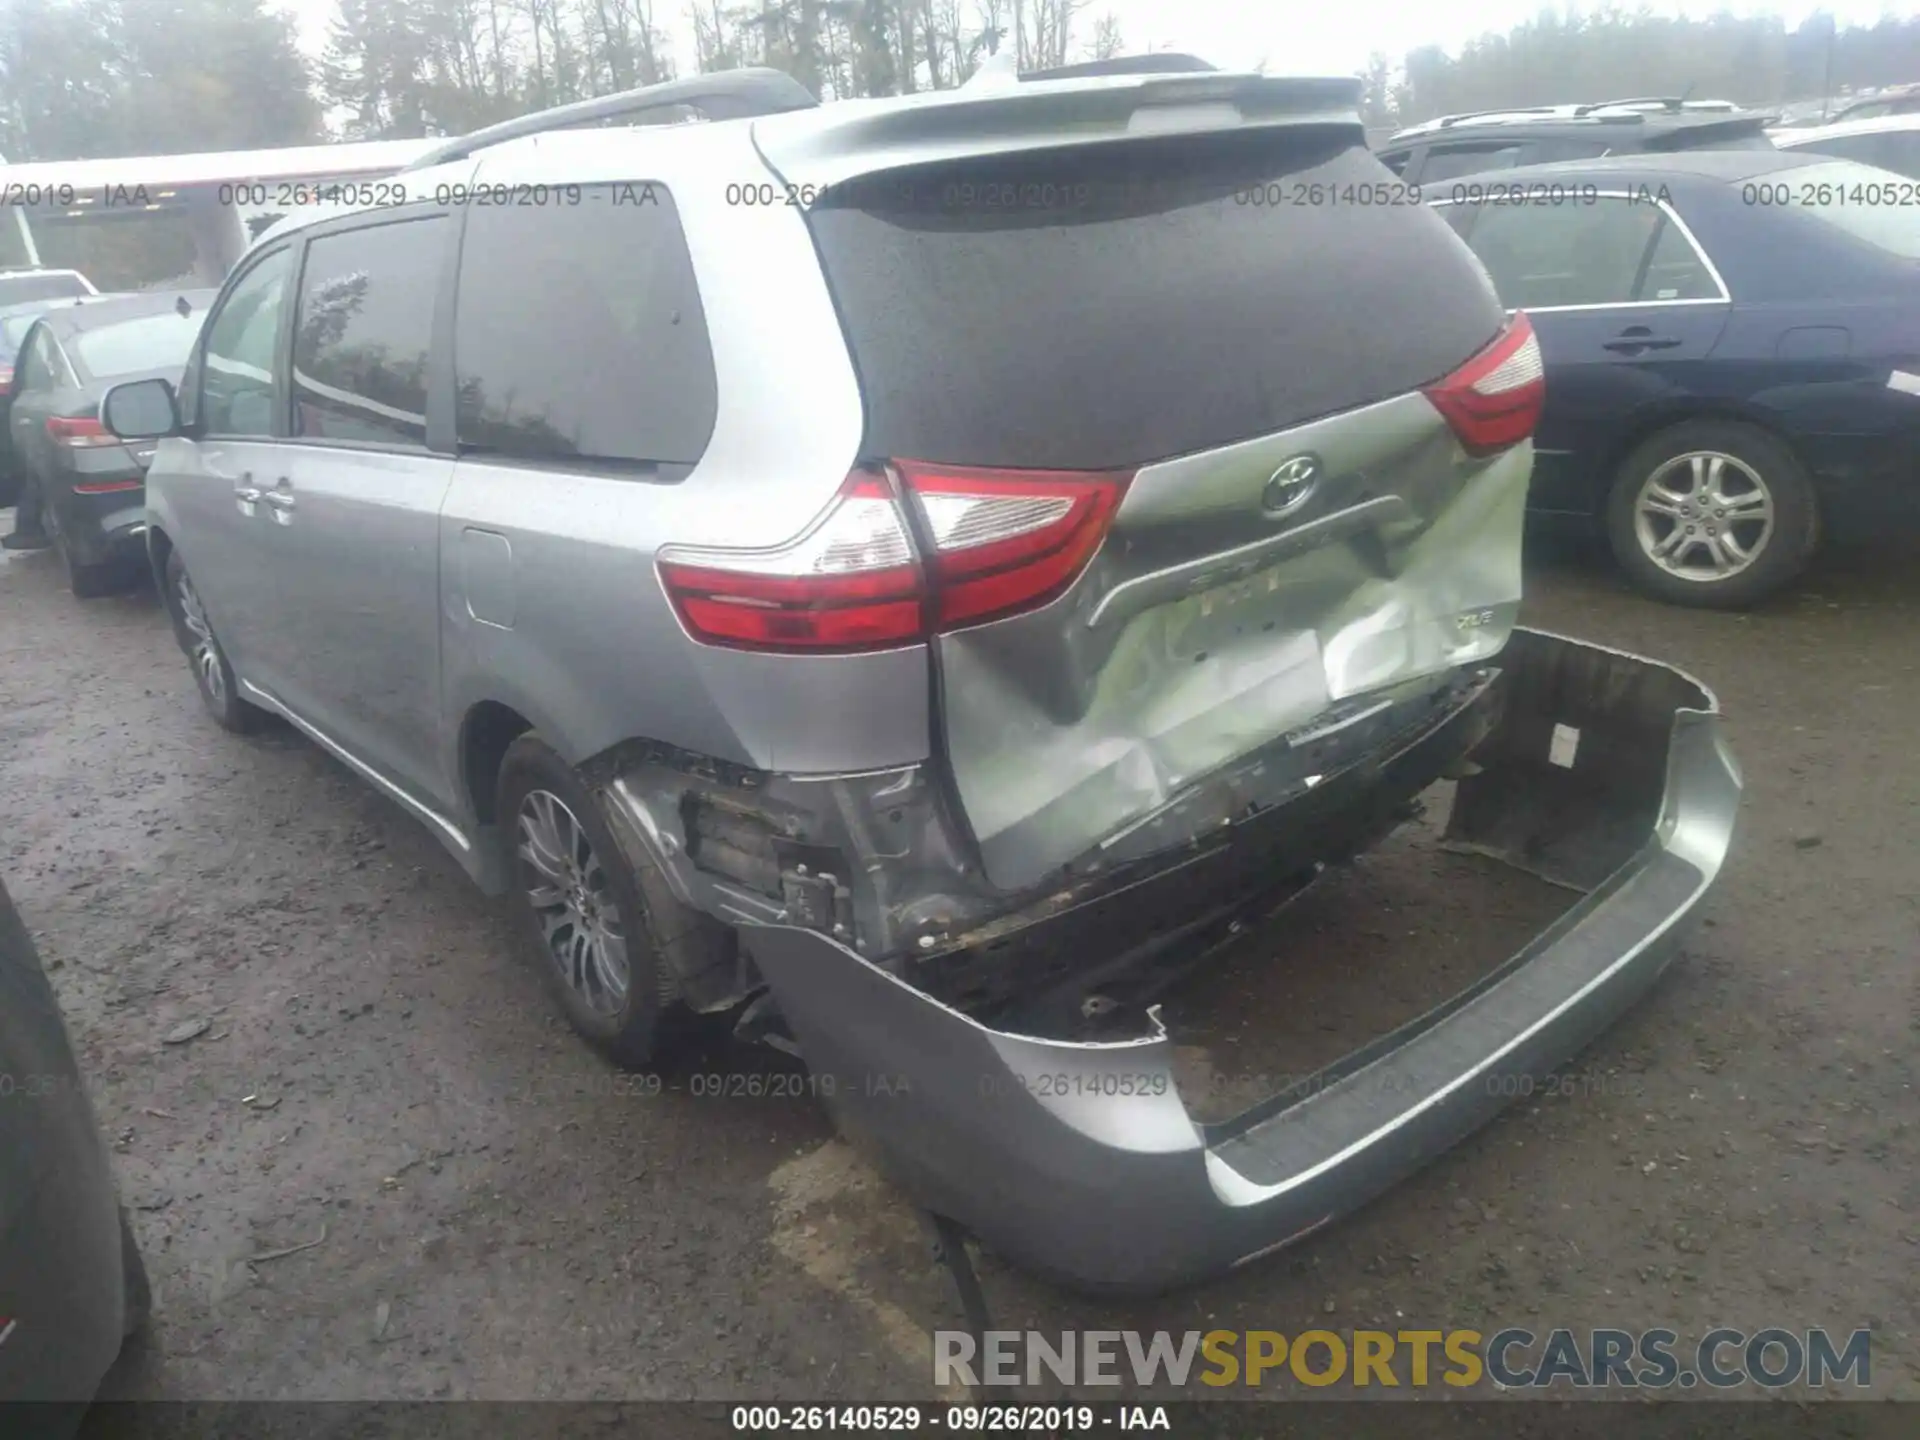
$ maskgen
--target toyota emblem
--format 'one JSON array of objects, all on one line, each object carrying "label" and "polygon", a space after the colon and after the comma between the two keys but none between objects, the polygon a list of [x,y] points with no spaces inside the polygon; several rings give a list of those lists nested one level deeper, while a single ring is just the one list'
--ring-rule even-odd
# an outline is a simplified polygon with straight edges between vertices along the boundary
[{"label": "toyota emblem", "polygon": [[1309,454],[1292,457],[1276,468],[1266,482],[1262,495],[1263,511],[1271,518],[1280,518],[1298,512],[1316,493],[1324,467],[1318,457]]}]

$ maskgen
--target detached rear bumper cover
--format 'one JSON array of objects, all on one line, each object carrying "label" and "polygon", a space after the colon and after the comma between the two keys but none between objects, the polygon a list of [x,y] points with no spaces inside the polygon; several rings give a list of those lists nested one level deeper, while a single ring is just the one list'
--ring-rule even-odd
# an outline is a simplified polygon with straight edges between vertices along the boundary
[{"label": "detached rear bumper cover", "polygon": [[743,931],[816,1074],[831,1077],[838,1120],[865,1137],[917,1201],[964,1224],[1008,1257],[1080,1288],[1151,1292],[1203,1279],[1296,1240],[1368,1200],[1482,1125],[1516,1093],[1518,1076],[1538,1076],[1571,1057],[1645,991],[1671,959],[1690,919],[1716,879],[1730,842],[1741,785],[1712,693],[1683,673],[1645,659],[1522,629],[1500,657],[1503,714],[1474,757],[1483,770],[1459,785],[1448,835],[1453,841],[1587,890],[1571,910],[1489,976],[1414,1022],[1222,1125],[1196,1124],[1178,1097],[1165,1034],[1117,1044],[1074,1043],[997,1032],[945,1007],[819,933],[772,925]]}]

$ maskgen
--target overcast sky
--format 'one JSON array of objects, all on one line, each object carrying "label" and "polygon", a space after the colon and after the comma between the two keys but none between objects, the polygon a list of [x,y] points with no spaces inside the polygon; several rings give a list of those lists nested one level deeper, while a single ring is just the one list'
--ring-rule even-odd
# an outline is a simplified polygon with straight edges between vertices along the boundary
[{"label": "overcast sky", "polygon": [[[1454,50],[1481,33],[1502,32],[1540,12],[1540,0],[1429,0],[1416,6],[1405,0],[1352,0],[1286,5],[1254,0],[1089,0],[1084,27],[1089,36],[1096,16],[1108,10],[1118,18],[1128,52],[1166,47],[1195,53],[1225,68],[1252,67],[1265,58],[1270,72],[1351,74],[1363,66],[1370,51],[1381,48],[1396,60],[1408,50],[1432,43]],[[1913,7],[1874,0],[1839,0],[1827,5],[1668,2],[1649,5],[1655,12],[1703,18],[1717,12],[1782,14],[1790,27],[1822,8],[1835,14],[1842,23],[1870,24],[1884,14],[1911,15]],[[336,10],[335,0],[282,0],[297,16],[308,53],[319,54]],[[677,63],[690,70],[694,52],[684,0],[655,0],[656,23],[674,35]]]}]

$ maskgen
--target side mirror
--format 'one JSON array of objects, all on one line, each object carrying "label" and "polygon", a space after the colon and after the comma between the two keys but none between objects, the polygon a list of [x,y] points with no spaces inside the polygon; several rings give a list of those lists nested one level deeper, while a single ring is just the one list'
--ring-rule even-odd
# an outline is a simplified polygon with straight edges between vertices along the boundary
[{"label": "side mirror", "polygon": [[124,440],[155,440],[180,433],[178,405],[173,387],[167,380],[155,378],[123,383],[109,389],[102,400],[100,412],[102,422],[113,435]]}]

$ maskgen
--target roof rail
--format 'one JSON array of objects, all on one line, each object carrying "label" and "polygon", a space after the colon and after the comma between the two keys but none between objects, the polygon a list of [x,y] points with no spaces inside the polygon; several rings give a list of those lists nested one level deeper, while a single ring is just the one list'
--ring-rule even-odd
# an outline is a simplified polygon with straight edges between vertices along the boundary
[{"label": "roof rail", "polygon": [[1455,125],[1496,116],[1515,115],[1520,116],[1557,114],[1558,106],[1509,106],[1466,112],[1440,117],[1432,123],[1439,128],[1448,128]]},{"label": "roof rail", "polygon": [[1217,72],[1216,66],[1196,56],[1175,52],[1160,52],[1070,64],[1036,71],[1021,72],[1018,77],[1020,81],[1044,81],[1116,75]]},{"label": "roof rail", "polygon": [[1668,113],[1680,113],[1684,103],[1681,97],[1642,96],[1608,100],[1579,105],[1574,108],[1573,114],[1583,116],[1603,109],[1656,107]]},{"label": "roof rail", "polygon": [[795,79],[778,70],[756,67],[693,76],[559,106],[486,127],[438,145],[403,168],[401,174],[469,157],[480,149],[522,137],[622,117],[685,107],[701,111],[711,120],[728,120],[814,108],[820,101]]}]

